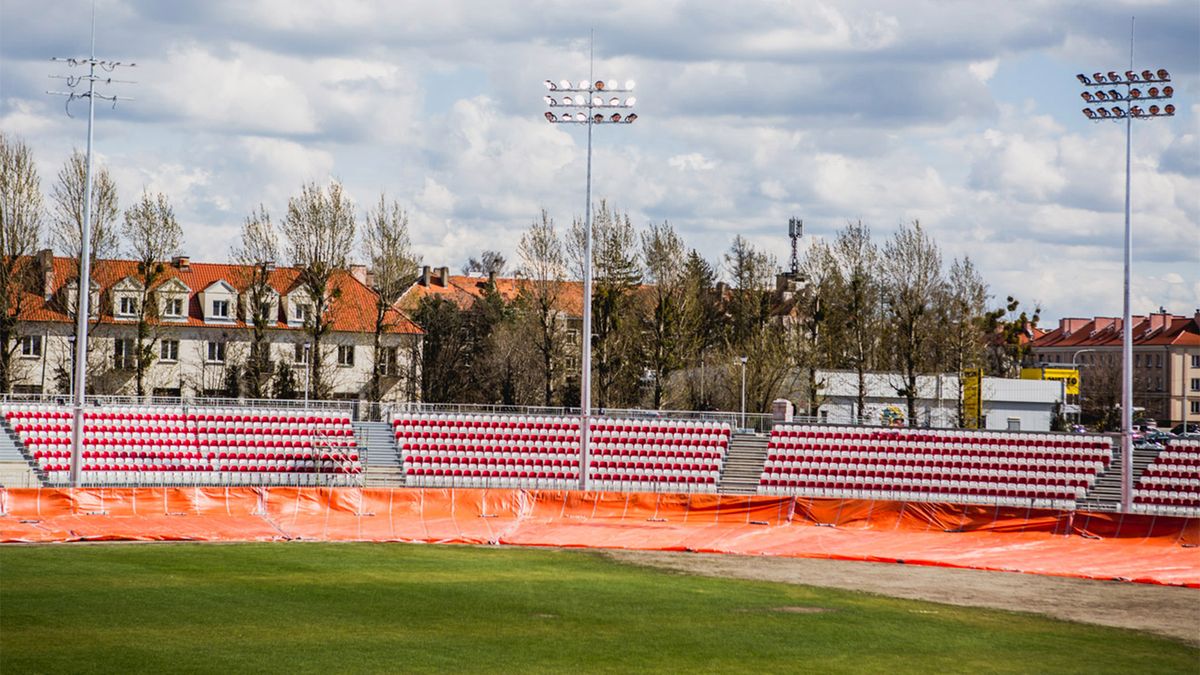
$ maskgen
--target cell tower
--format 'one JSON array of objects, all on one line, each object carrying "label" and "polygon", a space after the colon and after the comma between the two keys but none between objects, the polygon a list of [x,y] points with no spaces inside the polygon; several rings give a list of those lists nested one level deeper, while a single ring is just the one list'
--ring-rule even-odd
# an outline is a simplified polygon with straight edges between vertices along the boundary
[{"label": "cell tower", "polygon": [[798,252],[799,242],[802,236],[803,226],[803,221],[794,217],[789,219],[788,227],[791,244],[790,273],[795,278],[799,277],[800,268]]},{"label": "cell tower", "polygon": [[[73,487],[80,486],[86,381],[87,341],[91,277],[90,262],[90,250],[93,182],[92,175],[93,133],[95,102],[97,98],[115,103],[130,98],[96,92],[96,85],[129,84],[134,82],[118,80],[106,76],[120,67],[132,67],[136,64],[96,59],[95,53],[95,7],[93,3],[91,29],[91,56],[82,58],[52,58],[57,62],[65,62],[69,67],[88,66],[87,75],[51,75],[50,78],[65,80],[68,91],[47,91],[50,95],[67,96],[66,109],[69,117],[71,101],[82,98],[88,99],[88,118],[83,221],[81,229],[79,290],[76,309],[76,326],[72,438],[70,481]],[[86,81],[87,92],[75,91]]]}]

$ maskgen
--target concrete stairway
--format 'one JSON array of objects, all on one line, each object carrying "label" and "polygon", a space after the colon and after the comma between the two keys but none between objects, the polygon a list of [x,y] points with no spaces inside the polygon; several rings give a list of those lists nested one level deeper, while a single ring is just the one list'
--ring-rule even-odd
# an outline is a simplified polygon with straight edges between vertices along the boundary
[{"label": "concrete stairway", "polygon": [[364,487],[402,487],[404,483],[402,459],[398,454],[391,425],[386,422],[354,422],[354,427],[357,440],[360,445],[360,453],[364,458]]},{"label": "concrete stairway", "polygon": [[[1081,510],[1096,511],[1118,511],[1121,503],[1121,485],[1122,459],[1118,450],[1114,458],[1105,472],[1097,477],[1096,481],[1083,498],[1077,501],[1077,508]],[[1160,450],[1135,448],[1133,454],[1133,486],[1136,487],[1141,476],[1149,464],[1153,462]]]},{"label": "concrete stairway", "polygon": [[755,494],[767,456],[767,449],[769,438],[766,434],[733,434],[718,485],[718,493],[735,494]]},{"label": "concrete stairway", "polygon": [[17,438],[7,420],[0,418],[0,486],[9,487],[34,487],[42,485],[42,480]]}]

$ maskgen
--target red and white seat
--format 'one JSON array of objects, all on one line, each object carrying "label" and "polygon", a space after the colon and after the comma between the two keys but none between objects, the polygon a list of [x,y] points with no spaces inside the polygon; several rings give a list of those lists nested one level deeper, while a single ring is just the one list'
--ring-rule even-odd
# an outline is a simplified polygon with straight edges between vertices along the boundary
[{"label": "red and white seat", "polygon": [[1134,491],[1133,506],[1134,511],[1166,515],[1200,516],[1200,439],[1176,439],[1168,442],[1165,448],[1143,472]]},{"label": "red and white seat", "polygon": [[731,430],[729,424],[703,421],[659,419],[649,420],[617,419],[592,420],[590,431],[589,477],[595,489],[625,491],[715,492],[727,452]]},{"label": "red and white seat", "polygon": [[815,425],[778,425],[773,429],[758,490],[759,494],[784,494],[817,497],[997,504],[1071,509],[1112,459],[1111,445],[1105,437],[1058,434],[1037,434],[952,430],[880,429]]},{"label": "red and white seat", "polygon": [[[86,484],[305,484],[357,484],[361,468],[349,414],[344,412],[238,408],[146,406],[111,406],[86,410],[80,480]],[[67,482],[70,473],[71,413],[66,407],[41,404],[7,404],[1,411],[50,483]]]}]

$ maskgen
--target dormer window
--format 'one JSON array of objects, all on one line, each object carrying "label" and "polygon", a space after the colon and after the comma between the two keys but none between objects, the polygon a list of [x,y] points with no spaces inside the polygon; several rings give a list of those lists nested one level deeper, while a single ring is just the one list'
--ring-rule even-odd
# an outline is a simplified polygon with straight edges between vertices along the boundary
[{"label": "dormer window", "polygon": [[229,300],[214,300],[212,303],[212,316],[215,318],[223,318],[221,319],[229,318],[230,314],[229,309]]},{"label": "dormer window", "polygon": [[164,306],[163,311],[164,317],[173,318],[180,318],[183,314],[183,299],[178,297],[174,298],[167,298],[164,302]]},{"label": "dormer window", "polygon": [[137,312],[137,301],[136,297],[126,296],[119,297],[118,316],[129,317],[136,316]]}]

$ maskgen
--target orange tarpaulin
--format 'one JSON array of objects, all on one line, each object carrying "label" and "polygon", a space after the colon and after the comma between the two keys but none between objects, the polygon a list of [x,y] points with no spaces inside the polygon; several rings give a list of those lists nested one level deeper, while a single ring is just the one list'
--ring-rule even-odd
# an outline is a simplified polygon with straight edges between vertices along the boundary
[{"label": "orange tarpaulin", "polygon": [[122,540],[237,541],[387,541],[670,550],[898,562],[1200,587],[1200,519],[962,505],[758,496],[465,489],[239,488],[162,488],[0,489],[0,543]]}]

